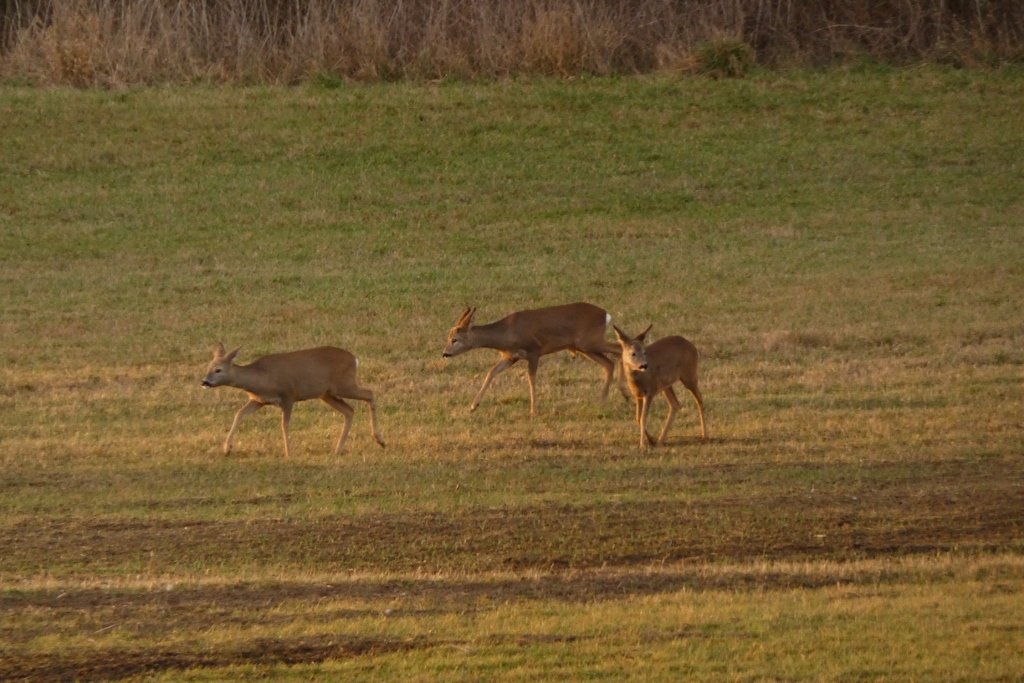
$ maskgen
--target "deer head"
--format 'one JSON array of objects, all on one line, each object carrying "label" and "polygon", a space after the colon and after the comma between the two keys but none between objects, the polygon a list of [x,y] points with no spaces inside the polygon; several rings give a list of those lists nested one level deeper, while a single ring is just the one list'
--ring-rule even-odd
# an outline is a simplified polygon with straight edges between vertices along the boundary
[{"label": "deer head", "polygon": [[475,347],[469,344],[467,338],[477,309],[467,307],[453,328],[449,331],[447,345],[443,352],[443,357],[448,358],[458,355]]},{"label": "deer head", "polygon": [[630,338],[629,336],[616,326],[612,327],[623,351],[622,359],[624,368],[628,371],[642,371],[647,369],[647,360],[644,345],[645,338],[653,325],[649,325],[646,329],[634,338]]},{"label": "deer head", "polygon": [[208,368],[206,377],[202,381],[202,386],[210,388],[225,385],[230,379],[234,360],[241,347],[238,347],[227,354],[222,343],[218,342],[214,350],[214,356]]}]

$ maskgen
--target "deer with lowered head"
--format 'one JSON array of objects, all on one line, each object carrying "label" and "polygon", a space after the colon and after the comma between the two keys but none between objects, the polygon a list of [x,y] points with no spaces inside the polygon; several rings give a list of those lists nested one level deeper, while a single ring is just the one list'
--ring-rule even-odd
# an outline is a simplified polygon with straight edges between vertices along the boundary
[{"label": "deer with lowered head", "polygon": [[274,405],[282,409],[282,425],[286,458],[290,456],[289,423],[294,403],[318,398],[342,414],[344,418],[343,431],[335,449],[336,454],[341,453],[352,423],[354,408],[344,399],[354,399],[368,402],[373,435],[379,445],[384,446],[377,422],[375,397],[372,391],[359,385],[356,378],[358,361],[354,355],[342,349],[328,346],[263,356],[247,365],[235,365],[234,361],[241,347],[227,353],[223,344],[218,343],[202,385],[209,388],[224,386],[239,388],[248,394],[249,400],[236,414],[223,447],[225,455],[230,453],[238,426],[243,417],[267,405]]},{"label": "deer with lowered head", "polygon": [[[535,380],[540,357],[563,350],[581,354],[600,365],[605,372],[602,400],[606,399],[614,376],[619,348],[605,337],[611,317],[605,310],[592,304],[579,302],[571,304],[516,312],[490,324],[473,325],[476,308],[467,308],[449,333],[443,357],[450,358],[476,348],[488,348],[497,350],[501,357],[486,375],[482,386],[470,406],[471,412],[477,408],[484,393],[494,378],[521,360],[526,360],[530,397],[530,413],[536,415],[536,391]],[[619,389],[627,397],[621,372]]]},{"label": "deer with lowered head", "polygon": [[[702,438],[707,438],[703,400],[698,387],[698,351],[691,342],[680,336],[665,337],[645,347],[644,342],[651,325],[633,339],[617,327],[612,326],[621,348],[622,362],[628,384],[636,400],[636,421],[640,427],[641,449],[663,443],[670,426],[681,405],[672,385],[679,380],[693,395],[699,411]],[[669,403],[669,411],[660,435],[656,442],[647,430],[647,422],[652,401],[658,393],[664,393]]]}]

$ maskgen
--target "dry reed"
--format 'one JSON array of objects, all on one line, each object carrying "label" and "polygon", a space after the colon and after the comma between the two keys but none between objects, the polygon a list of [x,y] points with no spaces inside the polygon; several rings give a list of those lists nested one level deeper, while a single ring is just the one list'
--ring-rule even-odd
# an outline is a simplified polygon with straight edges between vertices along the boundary
[{"label": "dry reed", "polygon": [[697,70],[719,75],[742,75],[750,65],[820,64],[864,58],[887,61],[931,60],[960,65],[999,63],[1024,59],[1024,4],[1013,0],[908,0],[898,3],[815,0],[8,0],[0,6],[0,79],[84,87],[160,83],[295,83],[313,79],[366,81],[498,78],[526,74],[561,76],[628,74],[662,70]]}]

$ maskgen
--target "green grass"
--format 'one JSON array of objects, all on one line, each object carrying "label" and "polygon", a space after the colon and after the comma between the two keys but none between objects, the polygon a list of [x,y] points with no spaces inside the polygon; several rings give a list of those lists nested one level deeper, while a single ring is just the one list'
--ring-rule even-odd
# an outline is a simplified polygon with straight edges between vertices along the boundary
[{"label": "green grass", "polygon": [[[0,88],[0,582],[0,678],[57,679],[506,680],[1015,680],[1021,669],[1021,525],[1024,520],[1024,168],[1024,73],[919,69],[803,72],[719,81],[662,77],[284,89],[155,88],[116,92]],[[579,300],[600,304],[630,333],[654,322],[653,337],[682,333],[698,346],[711,441],[700,443],[696,413],[687,399],[664,448],[640,454],[632,407],[615,396],[602,406],[598,366],[563,355],[541,360],[537,417],[530,418],[524,371],[517,366],[496,381],[475,414],[466,410],[495,354],[484,350],[443,361],[444,334],[467,304],[487,323],[514,310]],[[277,413],[267,409],[244,421],[230,458],[219,450],[242,394],[199,386],[214,342],[243,346],[241,357],[330,343],[357,353],[362,381],[377,392],[386,449],[376,447],[361,404],[344,456],[330,455],[341,421],[323,404],[300,404],[292,421],[293,459],[284,460]]]}]

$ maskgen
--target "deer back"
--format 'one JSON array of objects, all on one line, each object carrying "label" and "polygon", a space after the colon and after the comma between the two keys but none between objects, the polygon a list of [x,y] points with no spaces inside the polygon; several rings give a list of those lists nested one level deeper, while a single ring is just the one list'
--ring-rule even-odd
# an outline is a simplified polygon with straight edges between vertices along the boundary
[{"label": "deer back", "polygon": [[245,387],[249,391],[287,396],[294,401],[299,401],[317,398],[339,387],[355,381],[357,362],[353,354],[340,348],[326,346],[297,351],[271,354],[259,358],[247,366],[239,366],[257,386],[255,390]]},{"label": "deer back", "polygon": [[493,324],[495,331],[500,329],[510,341],[520,348],[534,348],[544,354],[571,347],[588,349],[597,344],[603,345],[609,317],[606,311],[595,305],[582,302],[517,312]]},{"label": "deer back", "polygon": [[695,346],[688,340],[680,336],[669,336],[658,340],[645,347],[646,356],[648,367],[646,372],[657,379],[659,385],[667,386],[681,380],[687,383],[696,379],[699,354]]}]

